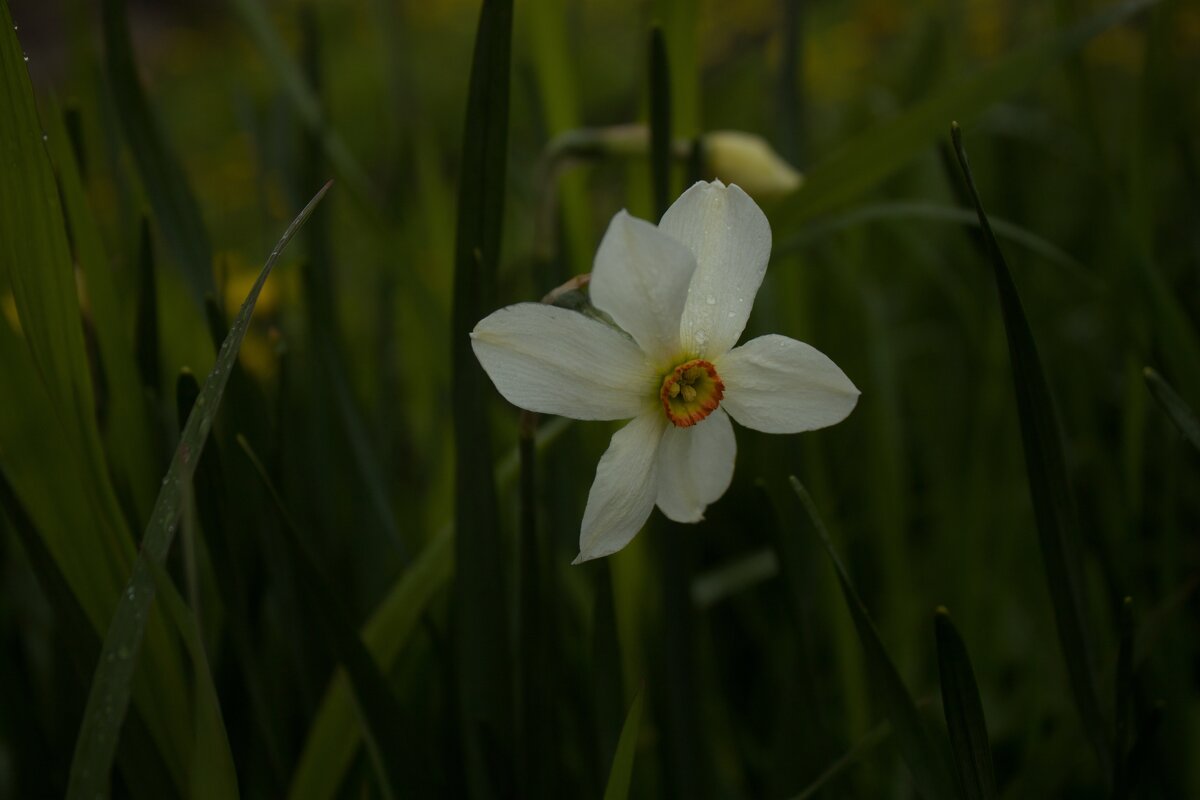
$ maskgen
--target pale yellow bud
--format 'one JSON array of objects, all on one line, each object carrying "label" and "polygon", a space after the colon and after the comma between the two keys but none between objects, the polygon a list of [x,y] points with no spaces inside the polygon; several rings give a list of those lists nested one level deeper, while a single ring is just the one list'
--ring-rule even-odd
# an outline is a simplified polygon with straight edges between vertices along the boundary
[{"label": "pale yellow bud", "polygon": [[705,164],[710,175],[727,183],[737,184],[752,197],[762,200],[774,199],[792,192],[802,184],[803,176],[770,147],[764,139],[756,135],[739,131],[715,131],[704,136],[703,149]]}]

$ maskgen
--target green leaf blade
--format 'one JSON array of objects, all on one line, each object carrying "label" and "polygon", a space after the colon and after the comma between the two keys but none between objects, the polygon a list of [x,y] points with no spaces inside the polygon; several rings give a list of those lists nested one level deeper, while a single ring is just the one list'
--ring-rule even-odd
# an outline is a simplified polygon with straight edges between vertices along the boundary
[{"label": "green leaf blade", "polygon": [[993,800],[997,797],[991,753],[981,699],[965,644],[944,608],[939,608],[935,615],[935,630],[943,706],[960,783],[964,796],[970,800]]},{"label": "green leaf blade", "polygon": [[623,800],[628,797],[632,777],[640,726],[645,690],[644,684],[639,690],[632,704],[621,731],[604,795],[604,800]]},{"label": "green leaf blade", "polygon": [[1110,773],[1111,760],[1104,719],[1100,710],[1090,637],[1086,626],[1082,571],[1083,558],[1079,542],[1078,523],[1063,453],[1062,435],[1038,351],[1016,286],[987,217],[971,173],[957,122],[952,125],[953,144],[966,184],[975,205],[992,265],[1006,334],[1029,486],[1035,514],[1038,539],[1062,652],[1065,660],[1076,707],[1106,778]]}]

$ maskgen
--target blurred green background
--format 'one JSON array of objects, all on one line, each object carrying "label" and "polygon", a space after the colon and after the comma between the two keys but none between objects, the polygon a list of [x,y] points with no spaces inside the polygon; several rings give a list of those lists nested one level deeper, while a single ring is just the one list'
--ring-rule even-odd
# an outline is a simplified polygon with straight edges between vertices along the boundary
[{"label": "blurred green background", "polygon": [[[625,769],[631,797],[1200,797],[1199,441],[1187,406],[1200,403],[1200,5],[1193,2],[781,0],[516,1],[508,72],[504,3],[486,0],[474,82],[495,104],[468,101],[480,3],[397,0],[162,2],[0,0],[17,29],[3,31],[0,330],[0,798],[80,795],[89,786],[131,797],[620,797]],[[856,412],[832,430],[779,438],[741,429],[734,485],[697,526],[673,525],[656,513],[632,545],[611,558],[571,568],[587,491],[614,425],[540,419],[537,434],[492,390],[464,402],[453,390],[482,378],[452,350],[475,320],[503,304],[536,299],[589,267],[599,238],[616,210],[655,218],[647,122],[671,121],[670,199],[699,176],[746,185],[772,219],[774,254],[746,336],[782,332],[825,351],[863,391]],[[1074,588],[1045,564],[1025,455],[1010,352],[988,252],[948,138],[950,120],[961,121],[974,175],[1022,300],[1056,410],[1071,498],[1054,496],[1079,522],[1058,541]],[[969,653],[987,727],[980,790],[964,774],[934,629],[934,608],[945,605]],[[336,181],[267,281],[235,362],[214,359],[277,236],[330,177]],[[790,475],[806,485],[880,637],[858,627]],[[499,257],[472,264],[472,203],[483,217],[501,224]],[[670,110],[651,99],[650,33],[657,25],[665,45]],[[795,170],[728,148],[728,131],[751,133]],[[1055,608],[1078,596],[1080,641],[1059,634]],[[1183,400],[1165,411],[1143,377],[1151,365]],[[185,417],[212,367],[204,409],[177,450]]]}]

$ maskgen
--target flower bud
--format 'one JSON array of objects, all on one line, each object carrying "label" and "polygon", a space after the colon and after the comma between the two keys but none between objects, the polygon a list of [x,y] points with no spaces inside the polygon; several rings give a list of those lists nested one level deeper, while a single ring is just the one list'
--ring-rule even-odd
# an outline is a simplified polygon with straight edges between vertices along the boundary
[{"label": "flower bud", "polygon": [[774,151],[764,139],[756,135],[738,131],[716,131],[703,136],[703,154],[706,171],[711,175],[727,183],[737,184],[751,196],[761,200],[768,200],[778,198],[798,188],[803,183],[803,176]]}]

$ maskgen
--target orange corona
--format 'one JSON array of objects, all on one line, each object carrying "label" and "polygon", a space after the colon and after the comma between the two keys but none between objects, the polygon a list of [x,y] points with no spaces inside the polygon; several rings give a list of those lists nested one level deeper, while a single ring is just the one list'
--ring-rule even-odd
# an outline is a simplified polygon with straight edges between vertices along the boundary
[{"label": "orange corona", "polygon": [[664,377],[660,392],[660,398],[667,417],[676,427],[690,427],[703,420],[718,407],[723,397],[724,385],[712,363],[704,360],[696,359],[680,364]]}]

